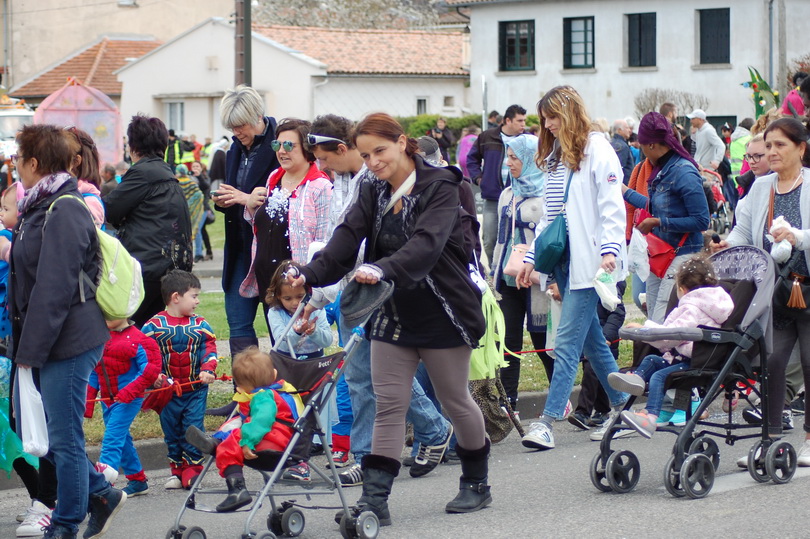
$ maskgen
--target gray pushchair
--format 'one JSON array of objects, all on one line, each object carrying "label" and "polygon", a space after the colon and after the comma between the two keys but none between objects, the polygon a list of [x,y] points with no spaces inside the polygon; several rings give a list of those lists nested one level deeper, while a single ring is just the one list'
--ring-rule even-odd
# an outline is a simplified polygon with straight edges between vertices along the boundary
[{"label": "gray pushchair", "polygon": [[[720,282],[733,298],[735,309],[722,328],[622,328],[620,338],[645,342],[667,339],[695,342],[690,369],[672,374],[667,379],[666,388],[676,390],[675,404],[686,411],[687,421],[684,427],[660,427],[656,430],[678,435],[664,470],[664,485],[671,495],[678,497],[702,498],[711,491],[720,459],[720,450],[714,438],[722,438],[729,446],[742,439],[757,439],[748,454],[748,472],[758,482],[787,483],[795,473],[797,462],[796,451],[788,441],[773,439],[769,433],[768,407],[782,404],[772,402],[767,390],[767,357],[771,350],[771,307],[775,278],[774,262],[769,254],[755,247],[739,246],[714,254],[711,258]],[[590,466],[591,481],[599,491],[625,493],[634,489],[639,480],[640,464],[636,455],[630,450],[615,451],[611,446],[615,432],[628,428],[618,414],[609,427]],[[699,419],[715,399],[723,398],[731,402],[736,392],[753,407],[758,396],[762,409],[761,426],[734,422],[733,411],[729,405],[726,421],[718,422]],[[694,411],[691,403],[694,388],[703,398]],[[624,409],[629,409],[637,397],[632,396]],[[670,299],[670,310],[678,300]]]},{"label": "gray pushchair", "polygon": [[[278,375],[296,388],[306,407],[292,426],[293,436],[284,451],[257,451],[257,459],[245,460],[245,465],[260,471],[264,485],[259,491],[251,491],[253,502],[237,512],[248,512],[240,539],[270,539],[281,536],[294,537],[303,533],[306,517],[301,509],[343,509],[343,517],[340,522],[340,534],[346,538],[376,538],[379,531],[379,520],[373,512],[360,510],[348,504],[341,485],[338,471],[333,462],[331,449],[327,442],[322,416],[336,387],[337,382],[359,341],[365,337],[363,326],[380,305],[388,298],[393,290],[389,283],[376,287],[374,305],[354,329],[351,338],[342,351],[328,356],[300,359],[283,354],[274,349],[270,353]],[[209,455],[201,473],[192,486],[171,528],[166,535],[166,539],[206,539],[206,534],[200,526],[186,527],[180,523],[187,510],[216,513],[215,509],[199,501],[206,496],[227,494],[227,490],[203,488],[202,483],[216,459]],[[310,460],[309,467],[314,480],[305,484],[284,480],[282,476],[286,468],[309,459],[313,436],[317,437],[324,448],[328,469],[322,468]],[[300,505],[297,500],[302,497],[309,501],[312,496],[331,494],[336,491],[340,500],[340,506],[334,507]],[[266,499],[270,502],[270,510],[266,520],[267,531],[254,532],[250,526]],[[306,299],[299,306],[278,342],[284,340],[306,304]],[[284,498],[279,504],[275,498]]]}]

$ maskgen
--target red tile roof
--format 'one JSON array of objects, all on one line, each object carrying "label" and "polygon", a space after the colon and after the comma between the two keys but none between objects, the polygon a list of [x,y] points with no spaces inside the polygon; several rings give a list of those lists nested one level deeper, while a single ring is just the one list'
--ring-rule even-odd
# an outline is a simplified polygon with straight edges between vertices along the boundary
[{"label": "red tile roof", "polygon": [[122,85],[113,72],[127,64],[129,60],[140,57],[158,47],[162,43],[153,39],[123,39],[104,37],[56,64],[39,73],[11,93],[13,97],[31,98],[47,96],[65,85],[69,77],[73,77],[84,84],[98,89],[109,96],[121,96]]},{"label": "red tile roof", "polygon": [[278,26],[254,26],[253,31],[285,46],[298,51],[327,65],[327,72],[331,74],[381,74],[468,75],[467,70],[463,69],[463,35],[459,32],[438,32],[395,30],[368,30]]}]

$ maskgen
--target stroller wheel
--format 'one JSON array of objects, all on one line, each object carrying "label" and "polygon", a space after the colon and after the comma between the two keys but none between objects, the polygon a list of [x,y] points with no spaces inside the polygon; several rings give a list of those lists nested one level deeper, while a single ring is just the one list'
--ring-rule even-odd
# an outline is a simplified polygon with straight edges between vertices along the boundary
[{"label": "stroller wheel", "polygon": [[591,462],[590,469],[590,477],[592,482],[596,489],[602,492],[609,492],[613,489],[607,481],[605,470],[605,464],[606,459],[603,460],[601,451],[598,451],[595,455]]},{"label": "stroller wheel", "polygon": [[181,539],[206,539],[206,535],[202,528],[195,526],[186,529],[182,532]]},{"label": "stroller wheel", "polygon": [[640,468],[640,464],[636,455],[630,451],[626,450],[622,450],[611,454],[607,460],[605,466],[605,473],[608,483],[613,491],[624,494],[634,489],[639,480]]},{"label": "stroller wheel", "polygon": [[351,514],[344,513],[340,520],[340,528],[341,536],[345,539],[352,539],[358,536],[355,528],[356,520]]},{"label": "stroller wheel", "polygon": [[284,533],[282,529],[281,521],[282,519],[281,512],[275,511],[268,515],[267,520],[267,526],[268,530],[272,532],[276,535],[280,535]]},{"label": "stroller wheel", "polygon": [[717,443],[710,436],[701,436],[692,442],[689,447],[688,453],[690,454],[699,454],[698,453],[706,455],[711,461],[715,471],[719,468],[720,458],[720,452]]},{"label": "stroller wheel", "polygon": [[765,466],[764,454],[762,441],[758,441],[750,448],[748,456],[748,469],[749,473],[754,480],[761,483],[767,482],[770,478]]},{"label": "stroller wheel", "polygon": [[691,498],[695,499],[704,497],[712,490],[715,474],[715,470],[711,460],[708,456],[702,453],[698,453],[687,456],[682,466],[680,475],[681,483],[686,494]]},{"label": "stroller wheel", "polygon": [[674,497],[683,497],[685,493],[681,484],[680,473],[680,469],[675,470],[675,455],[669,457],[664,469],[664,484],[667,491]]},{"label": "stroller wheel", "polygon": [[285,510],[282,515],[280,524],[284,534],[288,537],[294,537],[298,536],[303,532],[305,524],[305,518],[303,512],[296,508],[291,507]]},{"label": "stroller wheel", "polygon": [[372,511],[363,511],[357,518],[355,527],[356,537],[363,539],[374,539],[378,536],[380,524],[377,516]]},{"label": "stroller wheel", "polygon": [[258,535],[257,535],[255,539],[277,539],[277,537],[273,532],[267,531],[266,532],[262,532]]},{"label": "stroller wheel", "polygon": [[181,525],[178,529],[171,529],[168,531],[166,535],[166,539],[181,539],[181,534],[185,531],[186,527]]},{"label": "stroller wheel", "polygon": [[789,482],[795,473],[797,466],[797,460],[796,451],[790,443],[784,440],[780,440],[772,445],[768,450],[765,457],[765,467],[769,477],[777,484],[783,484]]}]

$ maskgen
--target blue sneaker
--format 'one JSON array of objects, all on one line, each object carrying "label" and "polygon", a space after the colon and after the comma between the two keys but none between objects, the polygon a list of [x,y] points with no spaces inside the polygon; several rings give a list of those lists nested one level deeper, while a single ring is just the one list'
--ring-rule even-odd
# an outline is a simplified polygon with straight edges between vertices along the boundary
[{"label": "blue sneaker", "polygon": [[[670,420],[675,413],[670,410],[662,410],[656,421],[657,425],[665,424],[669,424]],[[684,412],[679,412],[682,413]]]},{"label": "blue sneaker", "polygon": [[[671,416],[669,420],[669,424],[673,426],[684,426],[686,423],[686,416],[685,411],[681,410],[676,410]],[[696,411],[702,400],[693,400],[691,404],[691,408],[693,416]],[[657,422],[661,423],[660,422],[660,416]]]},{"label": "blue sneaker", "polygon": [[130,480],[127,485],[123,490],[124,493],[126,493],[127,497],[139,496],[142,495],[147,494],[149,489],[147,481]]}]

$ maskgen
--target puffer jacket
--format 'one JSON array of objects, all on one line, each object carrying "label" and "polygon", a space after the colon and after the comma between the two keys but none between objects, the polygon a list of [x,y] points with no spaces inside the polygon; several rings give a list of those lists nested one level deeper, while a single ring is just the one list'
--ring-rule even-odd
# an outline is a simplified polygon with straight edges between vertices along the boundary
[{"label": "puffer jacket", "polygon": [[100,391],[102,397],[110,404],[117,399],[122,402],[130,402],[134,399],[143,397],[145,390],[152,386],[160,373],[162,364],[162,357],[157,343],[152,339],[144,335],[136,326],[132,325],[121,331],[110,331],[110,339],[105,346],[102,359],[90,375],[88,394],[88,400],[94,399],[96,395],[94,391]]}]

